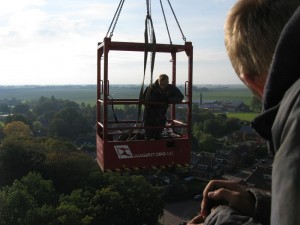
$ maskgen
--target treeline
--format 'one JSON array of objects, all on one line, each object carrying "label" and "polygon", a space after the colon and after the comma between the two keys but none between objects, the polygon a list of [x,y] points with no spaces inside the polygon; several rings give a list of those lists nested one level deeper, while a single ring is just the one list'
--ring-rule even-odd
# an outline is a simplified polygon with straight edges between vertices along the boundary
[{"label": "treeline", "polygon": [[[94,158],[80,150],[73,144],[77,137],[89,135],[95,137],[94,129],[96,109],[84,104],[79,105],[75,102],[42,97],[36,102],[18,103],[14,107],[2,105],[2,113],[11,114],[2,118],[0,154],[0,225],[86,225],[130,224],[135,225],[145,224],[156,225],[159,217],[162,213],[164,204],[158,189],[147,182],[143,176],[123,174],[102,174]],[[4,107],[7,111],[3,112]]]},{"label": "treeline", "polygon": [[42,97],[38,101],[22,102],[12,106],[5,103],[0,103],[0,112],[3,114],[12,114],[4,119],[5,124],[7,124],[16,121],[20,121],[29,126],[33,136],[47,136],[63,138],[70,140],[73,140],[82,135],[86,135],[93,132],[95,124],[95,106],[86,105],[83,103],[80,105],[72,101],[57,99],[53,97],[50,98]]},{"label": "treeline", "polygon": [[163,202],[159,195],[159,191],[151,185],[141,176],[132,176],[112,174],[104,174],[100,171],[96,162],[90,157],[79,151],[69,143],[47,138],[34,138],[6,137],[2,142],[0,149],[0,175],[1,179],[0,200],[0,224],[29,225],[85,225],[130,224],[134,225],[147,224],[157,224],[158,217],[162,214]]},{"label": "treeline", "polygon": [[[94,158],[83,152],[75,144],[76,139],[87,136],[95,140],[96,107],[92,106],[54,98],[41,97],[38,101],[23,102],[13,101],[14,105],[0,103],[1,119],[0,136],[0,225],[47,225],[97,225],[123,224],[136,225],[156,225],[158,218],[163,212],[163,197],[156,186],[151,184],[142,176],[123,174],[102,174]],[[217,138],[238,129],[240,125],[238,120],[218,116],[210,112],[200,111],[197,107],[193,107],[193,151],[213,151],[218,143]],[[136,107],[109,109],[109,119],[113,120],[116,115],[119,120],[126,119],[135,119],[137,114]],[[187,194],[191,191],[179,179],[168,188],[167,198],[171,199],[175,196]],[[178,109],[176,118],[184,118],[187,109]],[[91,151],[96,151],[94,144]]]},{"label": "treeline", "polygon": [[219,114],[217,115],[212,112],[204,110],[200,110],[197,108],[193,108],[192,121],[193,147],[193,151],[198,152],[202,151],[211,152],[216,152],[214,151],[224,145],[217,140],[224,136],[232,133],[239,130],[241,126],[241,121],[236,118],[227,118],[226,114]]}]

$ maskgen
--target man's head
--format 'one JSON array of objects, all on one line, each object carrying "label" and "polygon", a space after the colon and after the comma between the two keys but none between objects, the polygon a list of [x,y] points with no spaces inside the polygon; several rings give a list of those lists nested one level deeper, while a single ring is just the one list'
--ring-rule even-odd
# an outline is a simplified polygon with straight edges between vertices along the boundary
[{"label": "man's head", "polygon": [[165,74],[161,74],[158,79],[159,87],[163,90],[167,88],[165,87],[167,87],[169,83],[169,79],[167,75]]},{"label": "man's head", "polygon": [[238,0],[229,13],[225,25],[225,44],[229,58],[235,71],[239,77],[254,93],[260,97],[262,96],[264,87],[266,81],[273,56],[281,31],[296,9],[300,4],[300,0]]}]

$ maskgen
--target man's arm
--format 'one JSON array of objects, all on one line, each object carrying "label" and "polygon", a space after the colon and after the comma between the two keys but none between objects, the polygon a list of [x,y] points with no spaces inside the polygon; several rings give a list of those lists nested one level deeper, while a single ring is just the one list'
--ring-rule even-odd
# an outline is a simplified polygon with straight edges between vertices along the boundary
[{"label": "man's arm", "polygon": [[[268,225],[270,220],[270,202],[271,196],[268,194],[257,189],[249,189],[245,186],[233,181],[223,180],[211,180],[208,184],[204,190],[203,195],[203,200],[201,206],[202,209],[201,214],[205,220],[205,224],[209,225],[212,224],[217,225],[226,224],[225,221],[230,222],[229,224],[245,225],[248,224],[259,224]],[[224,217],[228,212],[231,216],[229,217]],[[213,224],[212,221],[216,221]],[[240,221],[238,222],[232,222],[234,221]],[[224,206],[220,208],[219,206]]]},{"label": "man's arm", "polygon": [[243,215],[242,215],[236,210],[235,210],[229,206],[225,205],[221,205],[217,207],[216,207],[206,219],[204,223],[204,225],[253,225],[262,225],[262,224],[256,221],[251,217]]},{"label": "man's arm", "polygon": [[285,224],[292,225],[300,224],[300,209],[299,205],[300,201],[300,136],[300,89],[299,91],[300,80],[298,80],[288,92],[282,101],[275,121],[273,127],[272,132],[276,154],[273,165],[272,178],[272,213],[271,218],[272,224],[277,225]]},{"label": "man's arm", "polygon": [[169,91],[167,92],[169,92],[167,97],[168,99],[168,103],[178,103],[182,102],[182,101],[184,97],[184,96],[181,92],[176,86],[172,85],[169,86]]},{"label": "man's arm", "polygon": [[203,191],[203,199],[201,205],[202,213],[204,217],[208,215],[213,207],[217,206],[221,204],[228,204],[233,208],[239,210],[243,215],[252,216],[254,212],[255,204],[255,200],[249,192],[248,192],[246,187],[234,181],[222,180],[211,180]]}]

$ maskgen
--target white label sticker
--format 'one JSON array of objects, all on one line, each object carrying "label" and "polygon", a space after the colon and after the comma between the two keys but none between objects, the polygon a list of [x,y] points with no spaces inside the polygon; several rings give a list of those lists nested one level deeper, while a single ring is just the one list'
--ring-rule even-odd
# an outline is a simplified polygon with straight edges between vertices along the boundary
[{"label": "white label sticker", "polygon": [[133,158],[132,152],[131,151],[128,145],[115,145],[114,147],[119,159]]}]

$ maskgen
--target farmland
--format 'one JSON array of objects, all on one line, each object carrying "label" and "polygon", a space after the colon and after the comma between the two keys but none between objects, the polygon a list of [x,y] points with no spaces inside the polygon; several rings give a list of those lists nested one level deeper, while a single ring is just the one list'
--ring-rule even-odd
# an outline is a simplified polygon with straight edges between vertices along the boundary
[{"label": "farmland", "polygon": [[[83,102],[94,106],[96,102],[96,85],[71,85],[47,86],[25,85],[27,86],[0,86],[0,100],[15,98],[19,100],[26,101],[35,100],[42,96],[47,97],[54,97],[58,99],[66,99],[81,103]],[[199,102],[201,93],[203,101],[212,100],[240,100],[245,102],[249,106],[253,95],[242,85],[231,85],[227,86],[221,85],[196,85],[193,89],[193,102]],[[110,96],[113,98],[138,98],[140,90],[140,85],[114,85],[110,87]],[[178,86],[184,94],[185,91],[183,84]]]},{"label": "farmland", "polygon": [[243,121],[247,121],[249,122],[253,120],[257,115],[257,113],[228,113],[226,114],[228,118],[237,118]]}]

